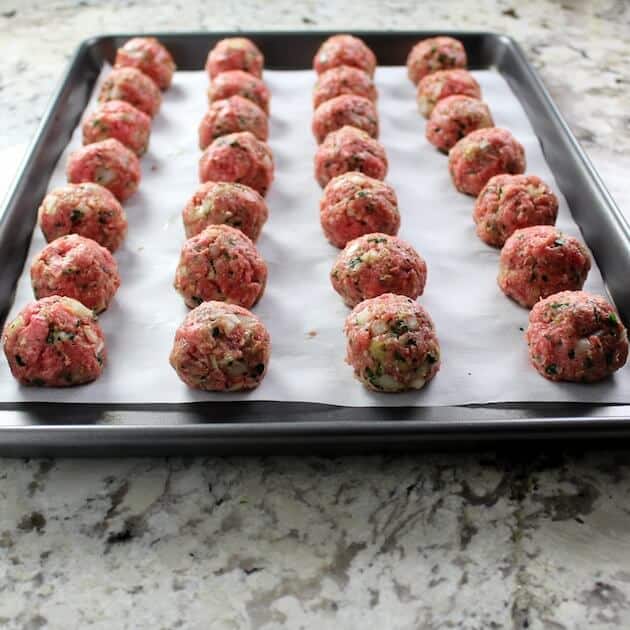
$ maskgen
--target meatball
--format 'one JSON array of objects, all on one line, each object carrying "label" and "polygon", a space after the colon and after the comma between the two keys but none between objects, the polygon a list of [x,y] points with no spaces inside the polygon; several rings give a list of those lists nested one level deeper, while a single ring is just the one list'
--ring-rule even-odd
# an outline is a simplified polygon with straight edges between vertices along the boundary
[{"label": "meatball", "polygon": [[118,248],[124,239],[127,229],[127,218],[121,205],[111,192],[98,184],[88,182],[80,184],[71,184],[55,189],[47,194],[38,210],[38,221],[45,238],[49,242],[68,234],[75,233],[95,241],[113,252]]},{"label": "meatball", "polygon": [[256,77],[261,77],[264,64],[264,58],[261,52],[258,48],[251,40],[241,37],[221,39],[209,53],[206,64],[206,70],[212,80],[223,72],[235,70],[241,70],[250,74]]},{"label": "meatball", "polygon": [[353,307],[363,300],[376,297],[385,293],[392,293],[414,298],[423,294],[427,273],[426,263],[413,247],[401,239],[382,233],[372,233],[360,237],[349,242],[337,258],[330,275],[333,287],[348,306]]},{"label": "meatball", "polygon": [[579,240],[564,234],[554,226],[540,225],[517,230],[508,238],[501,252],[498,280],[499,286],[506,295],[525,307],[530,308],[541,299],[562,291],[582,289],[591,265],[589,252]]},{"label": "meatball", "polygon": [[152,118],[156,115],[160,108],[162,98],[159,88],[150,78],[140,71],[132,67],[114,68],[103,83],[100,90],[98,100],[102,103],[113,100],[121,100],[129,103]]},{"label": "meatball", "polygon": [[505,129],[493,127],[474,131],[457,142],[449,153],[449,169],[454,185],[459,191],[476,197],[491,177],[500,174],[519,174],[524,172],[526,165],[525,155],[523,146]]},{"label": "meatball", "polygon": [[322,188],[334,177],[350,171],[358,171],[370,177],[382,180],[387,175],[388,163],[384,147],[367,133],[355,127],[345,126],[340,129],[329,133],[316,152],[314,163],[316,179]]},{"label": "meatball", "polygon": [[447,152],[461,139],[473,131],[484,128],[492,127],[494,123],[488,106],[483,102],[475,98],[461,95],[453,95],[442,100],[436,105],[426,126],[425,133],[427,140],[441,151]]},{"label": "meatball", "polygon": [[440,365],[440,348],[432,320],[426,310],[409,297],[388,293],[359,303],[346,319],[344,329],[347,339],[347,361],[354,369],[355,377],[369,389],[381,392],[397,392],[421,388],[438,372]]},{"label": "meatball", "polygon": [[136,68],[152,79],[161,90],[165,90],[170,87],[176,66],[170,52],[154,37],[137,37],[129,40],[117,51],[115,62],[115,68],[128,67]]},{"label": "meatball", "polygon": [[395,190],[390,185],[359,172],[348,172],[332,179],[326,186],[320,202],[320,221],[325,235],[330,243],[338,247],[345,247],[348,242],[360,236],[376,232],[381,232],[396,236],[400,226],[400,217]]},{"label": "meatball", "polygon": [[203,150],[218,137],[236,132],[249,131],[262,141],[266,141],[268,137],[268,122],[266,114],[254,102],[239,96],[233,96],[227,99],[216,101],[210,105],[209,109],[201,121],[198,132],[200,149]]},{"label": "meatball", "polygon": [[481,97],[481,90],[479,84],[475,79],[467,70],[461,69],[448,70],[438,71],[425,76],[418,84],[416,97],[419,110],[423,116],[428,118],[433,110],[437,102],[449,96],[458,94],[480,99]]},{"label": "meatball", "polygon": [[267,115],[269,111],[270,91],[262,80],[246,72],[239,70],[232,71],[224,72],[213,79],[208,89],[208,102],[211,104],[216,101],[225,99],[237,95],[256,103]]},{"label": "meatball", "polygon": [[369,76],[373,76],[376,66],[377,61],[375,56],[371,49],[360,39],[351,35],[341,34],[330,37],[321,45],[316,54],[313,61],[313,66],[317,74],[321,74],[330,69],[341,66],[349,66],[358,68],[366,72]]},{"label": "meatball", "polygon": [[187,238],[194,236],[210,225],[219,225],[224,224],[238,229],[251,239],[256,242],[269,213],[268,207],[261,195],[253,189],[241,184],[221,182],[208,182],[201,184],[183,210],[183,221]]},{"label": "meatball", "polygon": [[190,312],[176,332],[170,362],[181,380],[190,387],[208,391],[235,391],[252,389],[258,386],[264,378],[270,357],[271,341],[266,327],[253,313],[239,306],[215,301],[209,301],[203,303]]},{"label": "meatball", "polygon": [[124,101],[113,101],[103,103],[85,119],[82,127],[83,141],[84,145],[90,144],[111,138],[116,139],[140,156],[147,151],[151,128],[151,119],[148,115]]},{"label": "meatball", "polygon": [[324,102],[344,94],[352,94],[366,98],[375,103],[377,101],[378,95],[373,79],[364,71],[358,68],[344,65],[332,68],[319,75],[313,91],[313,105],[315,109]]},{"label": "meatball", "polygon": [[252,241],[240,231],[227,225],[211,225],[195,236],[187,240],[183,247],[176,273],[174,285],[184,298],[188,307],[193,308],[207,300],[219,300],[249,308],[256,304],[264,291],[267,275],[267,267]]},{"label": "meatball", "polygon": [[13,376],[24,385],[64,387],[87,383],[99,377],[106,359],[106,350],[104,336],[93,312],[81,303],[69,297],[52,296],[28,304],[13,321],[6,326],[3,333],[3,346]]},{"label": "meatball", "polygon": [[74,234],[59,237],[46,246],[34,259],[30,269],[31,281],[34,294],[37,299],[57,295],[75,299],[98,314],[107,309],[109,304],[120,285],[117,263],[111,253],[93,240]]},{"label": "meatball", "polygon": [[406,62],[409,79],[416,85],[425,76],[437,71],[458,68],[467,68],[467,56],[463,44],[459,41],[453,38],[445,36],[441,36],[423,40],[417,43],[410,52]]},{"label": "meatball", "polygon": [[70,155],[66,169],[67,179],[71,183],[94,182],[110,190],[120,201],[124,201],[136,192],[141,177],[139,160],[133,152],[115,139],[109,139],[87,145],[75,151]]},{"label": "meatball", "polygon": [[312,131],[319,145],[331,131],[335,131],[347,125],[363,130],[374,138],[378,137],[378,115],[373,102],[366,98],[354,95],[342,95],[322,103],[314,112],[312,124]]},{"label": "meatball", "polygon": [[510,235],[517,229],[538,225],[554,225],[558,214],[558,200],[552,190],[538,176],[528,175],[497,175],[490,179],[480,193],[476,201],[473,213],[473,218],[476,225],[476,231],[480,239],[491,246],[502,247]]},{"label": "meatball", "polygon": [[531,363],[542,376],[553,381],[568,381],[588,383],[602,380],[625,365],[628,353],[627,331],[612,305],[602,297],[579,291],[564,291],[550,296],[538,302],[530,313],[526,335]]}]

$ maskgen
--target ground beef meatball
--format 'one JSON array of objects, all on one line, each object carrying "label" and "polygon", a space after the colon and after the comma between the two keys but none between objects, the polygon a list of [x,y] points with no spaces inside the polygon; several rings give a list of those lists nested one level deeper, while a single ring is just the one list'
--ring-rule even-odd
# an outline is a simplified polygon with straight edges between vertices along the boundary
[{"label": "ground beef meatball", "polygon": [[379,129],[377,112],[373,102],[366,98],[354,95],[342,95],[322,103],[314,112],[312,124],[312,131],[319,145],[331,131],[335,131],[345,126],[351,126],[363,130],[373,138],[377,138]]},{"label": "ground beef meatball", "polygon": [[501,251],[498,284],[506,295],[525,307],[530,308],[541,299],[561,291],[582,289],[591,265],[589,252],[580,241],[564,234],[554,226],[540,225],[517,230],[507,240]]},{"label": "ground beef meatball", "polygon": [[251,40],[241,37],[221,39],[209,53],[206,64],[206,70],[212,80],[222,73],[228,71],[237,70],[241,70],[259,78],[262,76],[262,72],[264,65],[264,58],[261,52],[258,48]]},{"label": "ground beef meatball", "polygon": [[424,77],[418,84],[416,97],[419,110],[423,116],[429,118],[437,102],[449,96],[458,94],[481,99],[481,90],[479,84],[467,70],[461,69],[454,69],[435,72]]},{"label": "ground beef meatball", "polygon": [[208,89],[208,102],[211,104],[216,101],[225,99],[237,95],[247,99],[255,103],[267,114],[269,114],[270,91],[262,80],[246,72],[239,70],[235,70],[222,73],[213,79]]},{"label": "ground beef meatball", "polygon": [[109,101],[102,104],[85,119],[82,127],[83,141],[84,145],[90,144],[111,138],[116,139],[140,156],[147,151],[151,129],[151,117],[124,101]]},{"label": "ground beef meatball", "polygon": [[461,139],[473,131],[484,128],[492,127],[494,123],[488,106],[483,102],[475,98],[461,95],[453,95],[442,100],[436,105],[426,125],[425,134],[428,141],[441,151],[447,152]]},{"label": "ground beef meatball", "polygon": [[384,147],[367,133],[354,127],[346,126],[328,134],[316,153],[314,163],[316,179],[322,188],[334,177],[350,171],[358,171],[370,177],[382,180],[387,175],[388,163]]},{"label": "ground beef meatball", "polygon": [[94,241],[75,234],[71,234],[57,239],[47,245],[34,259],[30,271],[32,285],[34,294],[37,299],[57,295],[74,298],[98,314],[107,309],[110,302],[120,285],[120,278],[116,261],[109,251]]},{"label": "ground beef meatball", "polygon": [[229,134],[244,131],[251,131],[259,140],[266,141],[268,137],[268,122],[266,114],[254,102],[239,96],[213,102],[201,121],[198,132],[200,150],[204,150],[218,137]]},{"label": "ground beef meatball", "polygon": [[73,183],[94,182],[110,190],[120,201],[124,201],[136,192],[141,178],[140,163],[136,155],[117,140],[112,139],[102,141],[87,145],[73,152],[70,156],[67,164],[66,173],[68,182]]},{"label": "ground beef meatball", "polygon": [[155,37],[136,37],[127,41],[124,46],[118,49],[115,60],[115,68],[132,67],[139,70],[152,79],[161,90],[165,90],[170,87],[176,66],[172,57],[169,52]]},{"label": "ground beef meatball", "polygon": [[381,232],[396,236],[400,226],[400,217],[395,190],[390,185],[359,172],[348,172],[332,179],[326,186],[320,202],[320,220],[326,238],[337,247],[345,247],[348,242],[360,236],[376,232]]},{"label": "ground beef meatball", "polygon": [[68,234],[75,233],[95,241],[113,252],[118,248],[124,239],[127,229],[127,219],[121,204],[109,190],[97,184],[89,182],[80,184],[71,184],[55,189],[46,195],[38,211],[38,221],[45,238],[49,242]]},{"label": "ground beef meatball", "polygon": [[476,197],[491,177],[500,174],[520,174],[524,172],[526,165],[524,148],[512,135],[509,131],[501,128],[493,127],[474,131],[458,141],[449,153],[449,169],[454,185],[459,191]]},{"label": "ground beef meatball", "polygon": [[510,235],[517,229],[538,225],[554,225],[558,214],[558,200],[552,190],[538,176],[528,175],[497,175],[490,179],[480,193],[476,201],[473,213],[477,233],[480,239],[491,246],[502,247]]},{"label": "ground beef meatball", "polygon": [[413,247],[401,239],[382,233],[372,233],[360,237],[349,242],[337,258],[330,275],[333,287],[348,306],[353,307],[363,300],[376,297],[385,293],[392,293],[414,298],[423,294],[427,273],[426,263]]},{"label": "ground beef meatball", "polygon": [[360,39],[350,35],[341,34],[330,37],[321,45],[314,58],[313,62],[313,66],[317,74],[321,74],[330,69],[341,66],[349,66],[358,68],[367,73],[370,77],[373,76],[377,63],[375,55],[369,47]]},{"label": "ground beef meatball", "polygon": [[235,391],[252,389],[258,386],[264,378],[270,357],[271,343],[269,334],[265,326],[253,313],[239,306],[215,301],[209,301],[203,303],[190,312],[176,332],[173,348],[170,357],[170,363],[182,381],[190,387],[208,391]]},{"label": "ground beef meatball", "polygon": [[531,363],[542,376],[553,381],[568,381],[588,383],[602,380],[622,367],[626,362],[628,351],[627,332],[613,306],[605,298],[580,291],[564,291],[550,296],[538,302],[531,311],[526,335]]},{"label": "ground beef meatball", "polygon": [[326,71],[319,75],[313,91],[313,106],[315,110],[324,102],[339,96],[346,94],[351,94],[364,97],[376,104],[378,93],[373,80],[368,74],[359,68],[348,66],[339,66]]},{"label": "ground beef meatball", "polygon": [[194,236],[210,225],[220,225],[224,224],[238,229],[251,239],[256,242],[269,213],[268,208],[262,196],[252,188],[241,184],[221,182],[208,182],[201,184],[183,210],[183,221],[187,238]]},{"label": "ground beef meatball", "polygon": [[458,68],[467,68],[467,56],[463,44],[454,38],[443,36],[423,40],[417,43],[410,52],[407,59],[408,78],[416,85],[425,76],[437,71]]},{"label": "ground beef meatball", "polygon": [[183,247],[176,273],[174,285],[184,298],[188,307],[193,308],[205,301],[217,300],[240,305],[246,308],[252,307],[261,297],[265,287],[267,275],[267,267],[252,241],[240,231],[227,225],[211,225],[195,236],[187,240]]},{"label": "ground beef meatball", "polygon": [[147,76],[135,68],[125,67],[113,69],[103,83],[100,90],[98,100],[102,103],[113,100],[121,100],[129,103],[152,118],[156,115],[160,108],[162,99],[160,91],[156,84]]},{"label": "ground beef meatball", "polygon": [[440,365],[440,348],[433,323],[428,313],[410,297],[388,293],[359,303],[346,319],[344,330],[347,338],[347,361],[354,369],[355,377],[369,389],[381,392],[397,392],[414,389],[420,389],[438,372]]},{"label": "ground beef meatball", "polygon": [[93,312],[81,303],[68,297],[52,296],[28,304],[13,321],[6,326],[3,333],[3,346],[13,376],[23,385],[65,387],[91,382],[100,376],[106,357],[106,352],[104,336]]}]

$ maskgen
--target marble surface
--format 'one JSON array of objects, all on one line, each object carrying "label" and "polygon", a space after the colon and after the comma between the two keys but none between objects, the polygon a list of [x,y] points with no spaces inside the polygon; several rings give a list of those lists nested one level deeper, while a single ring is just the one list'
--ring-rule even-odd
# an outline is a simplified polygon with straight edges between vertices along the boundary
[{"label": "marble surface", "polygon": [[[114,460],[0,460],[0,628],[190,628],[194,629],[275,628],[307,629],[360,628],[564,629],[630,627],[630,457],[624,452],[520,452],[339,458],[245,458]],[[335,2],[243,0],[236,8],[221,2],[121,2],[0,0],[0,180],[5,188],[70,54],[83,37],[109,32],[153,30],[431,28],[489,29],[509,33],[520,41],[621,207],[630,212],[630,113],[630,41],[630,5],[624,1],[480,2],[407,2],[364,0],[359,6]]]}]

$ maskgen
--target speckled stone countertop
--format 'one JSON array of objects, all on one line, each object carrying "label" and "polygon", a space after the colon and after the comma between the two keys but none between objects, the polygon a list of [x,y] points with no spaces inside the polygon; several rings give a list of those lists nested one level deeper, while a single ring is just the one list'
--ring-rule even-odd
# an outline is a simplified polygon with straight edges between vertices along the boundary
[{"label": "speckled stone countertop", "polygon": [[[241,628],[339,629],[562,629],[630,627],[630,457],[624,452],[542,453],[524,452],[336,458],[245,458],[113,460],[0,460],[0,628],[184,628],[222,630]],[[621,207],[630,212],[630,39],[630,5],[622,0],[595,2],[477,2],[403,2],[365,0],[358,6],[307,0],[216,2],[47,2],[0,0],[0,180],[4,187],[35,128],[68,57],[82,38],[107,32],[161,30],[446,28],[497,30],[515,36],[523,46]]]}]

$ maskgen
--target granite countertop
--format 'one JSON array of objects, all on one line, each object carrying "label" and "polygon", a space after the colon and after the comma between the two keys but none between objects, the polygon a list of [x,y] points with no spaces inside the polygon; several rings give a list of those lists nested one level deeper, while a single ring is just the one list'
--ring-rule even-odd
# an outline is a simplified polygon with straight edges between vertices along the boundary
[{"label": "granite countertop", "polygon": [[[92,460],[0,460],[0,628],[198,628],[218,630],[240,628],[364,628],[563,629],[630,627],[630,459],[625,452],[556,452],[507,451],[469,454],[384,456],[344,458],[241,458]],[[4,186],[32,134],[66,62],[78,42],[87,36],[119,31],[168,30],[427,28],[487,29],[510,33],[522,44],[622,209],[630,212],[630,115],[628,109],[630,77],[630,5],[620,0],[511,3],[492,0],[477,3],[434,1],[424,3],[365,0],[355,16],[337,2],[245,0],[236,7],[220,2],[92,2],[4,0],[0,4],[0,121],[0,169]]]}]

